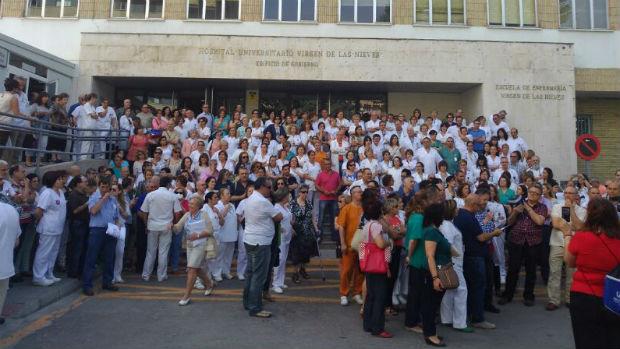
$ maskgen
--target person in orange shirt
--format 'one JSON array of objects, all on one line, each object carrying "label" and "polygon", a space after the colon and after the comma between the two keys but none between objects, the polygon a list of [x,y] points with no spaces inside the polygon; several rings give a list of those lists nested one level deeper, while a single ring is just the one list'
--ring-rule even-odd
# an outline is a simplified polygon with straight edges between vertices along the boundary
[{"label": "person in orange shirt", "polygon": [[[355,186],[350,189],[350,192],[352,201],[344,206],[341,210],[337,218],[337,225],[339,232],[342,254],[340,265],[340,293],[341,305],[345,306],[348,305],[348,296],[350,292],[354,295],[353,298],[357,304],[363,304],[363,300],[362,296],[364,277],[359,268],[358,253],[351,248],[351,243],[356,230],[359,227],[363,212],[361,203],[362,193],[361,187]],[[351,290],[351,283],[353,286]]]}]

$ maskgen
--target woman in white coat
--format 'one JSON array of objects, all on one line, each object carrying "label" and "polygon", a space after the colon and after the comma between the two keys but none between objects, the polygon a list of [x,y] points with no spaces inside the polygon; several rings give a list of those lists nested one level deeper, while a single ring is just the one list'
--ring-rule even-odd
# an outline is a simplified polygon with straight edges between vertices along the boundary
[{"label": "woman in white coat", "polygon": [[[224,224],[224,216],[220,212],[216,206],[219,200],[219,195],[217,191],[207,192],[205,199],[205,203],[202,210],[207,213],[212,224],[213,230],[213,235],[218,242],[217,251],[218,256],[219,256],[221,250],[219,246],[219,236],[221,229]],[[217,263],[218,257],[216,258],[208,261],[208,267],[214,281],[218,282],[222,281],[221,269]]]},{"label": "woman in white coat", "polygon": [[236,209],[237,220],[238,224],[238,241],[237,268],[237,275],[238,279],[242,281],[245,280],[245,273],[247,266],[247,254],[245,249],[244,240],[245,217],[244,212],[246,204],[248,199],[252,194],[254,190],[254,187],[251,183],[246,189],[246,198],[242,200],[239,204]]},{"label": "woman in white coat", "polygon": [[467,325],[467,287],[463,272],[463,260],[464,248],[462,235],[458,228],[452,223],[452,219],[456,216],[457,210],[457,203],[453,200],[449,200],[445,202],[445,209],[444,220],[439,230],[458,253],[458,255],[452,257],[452,262],[459,280],[459,286],[455,289],[447,290],[444,295],[440,308],[441,320],[442,324],[451,324],[454,329],[468,333],[473,332],[473,329]]},{"label": "woman in white coat", "polygon": [[218,247],[219,247],[216,258],[217,270],[213,271],[213,275],[220,276],[226,279],[232,279],[231,270],[231,266],[236,243],[238,238],[237,218],[234,205],[230,202],[231,194],[229,188],[222,188],[219,192],[220,200],[216,206],[216,207],[223,219],[223,223],[216,238],[218,242]]},{"label": "woman in white coat", "polygon": [[289,248],[293,233],[292,222],[292,216],[289,204],[290,196],[288,188],[283,188],[277,190],[273,195],[276,210],[282,214],[283,218],[280,224],[280,246],[279,265],[274,268],[274,275],[272,283],[272,291],[279,294],[283,293],[283,289],[286,288],[284,282],[286,270],[286,264]]},{"label": "woman in white coat", "polygon": [[35,211],[35,216],[38,222],[36,230],[39,235],[39,242],[35,256],[33,270],[33,284],[39,286],[49,286],[62,280],[54,276],[53,271],[60,245],[61,237],[63,232],[66,215],[66,202],[63,189],[66,175],[64,171],[51,171],[44,174],[42,181],[45,187],[39,197]]}]

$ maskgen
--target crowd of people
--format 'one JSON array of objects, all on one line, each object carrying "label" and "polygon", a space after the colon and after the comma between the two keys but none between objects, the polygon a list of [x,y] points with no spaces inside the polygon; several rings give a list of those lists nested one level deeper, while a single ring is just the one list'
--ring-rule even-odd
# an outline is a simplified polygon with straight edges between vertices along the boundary
[{"label": "crowd of people", "polygon": [[[406,329],[423,335],[429,346],[445,346],[445,339],[437,334],[436,315],[445,326],[465,333],[496,328],[484,314],[501,312],[497,306],[513,301],[522,265],[525,269],[523,305],[534,306],[534,288],[539,274],[547,289],[546,311],[554,311],[563,304],[570,308],[576,347],[620,347],[619,317],[606,311],[602,303],[603,277],[618,264],[620,253],[620,169],[605,183],[578,173],[562,185],[509,123],[507,111],[466,119],[461,109],[440,118],[435,110],[425,115],[417,108],[409,115],[387,113],[377,110],[350,116],[321,109],[318,113],[292,110],[264,113],[254,110],[246,115],[240,105],[231,111],[220,106],[214,115],[206,103],[198,115],[190,108],[156,109],[146,104],[136,111],[128,99],[116,110],[92,92],[67,109],[66,100],[57,106],[72,124],[93,127],[106,118],[105,130],[119,127],[131,134],[104,167],[85,169],[72,165],[68,171],[49,171],[40,180],[19,162],[0,161],[1,215],[8,218],[0,223],[0,305],[4,300],[9,277],[15,283],[31,276],[33,284],[44,287],[59,282],[54,270],[82,280],[83,294],[94,295],[93,278],[98,261],[102,270],[102,290],[117,291],[124,281],[123,273],[133,269],[148,283],[153,275],[161,283],[172,273],[187,273],[186,289],[178,305],[190,305],[193,289],[204,290],[205,297],[213,293],[216,285],[226,279],[245,280],[242,303],[250,316],[271,317],[263,303],[288,290],[287,280],[296,285],[311,277],[305,268],[325,240],[334,240],[340,262],[339,304],[346,306],[352,301],[361,306],[364,330],[385,339],[393,336],[385,328],[385,317],[404,312]],[[359,236],[391,257],[385,273],[366,273],[360,268]],[[0,112],[20,112],[22,102],[18,83],[8,81],[6,94],[0,95]],[[438,273],[450,264],[458,277],[458,287],[445,290]],[[107,144],[76,144],[84,154]],[[294,265],[294,273],[286,275],[286,263]],[[69,98],[62,94],[53,100]]]}]

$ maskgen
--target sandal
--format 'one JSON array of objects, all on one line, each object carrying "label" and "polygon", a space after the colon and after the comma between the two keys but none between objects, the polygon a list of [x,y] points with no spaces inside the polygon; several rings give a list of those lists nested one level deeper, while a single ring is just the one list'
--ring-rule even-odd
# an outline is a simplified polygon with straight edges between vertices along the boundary
[{"label": "sandal", "polygon": [[255,314],[251,315],[252,316],[260,318],[270,318],[272,316],[271,312],[266,311],[262,310]]}]

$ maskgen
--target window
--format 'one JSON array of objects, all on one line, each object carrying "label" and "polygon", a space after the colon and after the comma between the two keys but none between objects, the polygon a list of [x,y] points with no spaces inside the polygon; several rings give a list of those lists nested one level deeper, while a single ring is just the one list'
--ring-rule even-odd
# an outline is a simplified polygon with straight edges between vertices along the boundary
[{"label": "window", "polygon": [[188,0],[188,7],[187,18],[190,19],[223,20],[238,20],[240,17],[240,0]]},{"label": "window", "polygon": [[454,24],[465,25],[465,0],[414,0],[414,23],[419,24]]},{"label": "window", "polygon": [[369,23],[391,23],[391,0],[340,0],[340,22]]},{"label": "window", "polygon": [[535,27],[537,22],[536,0],[488,0],[488,19],[489,25],[494,25],[510,27]]},{"label": "window", "polygon": [[606,0],[559,0],[560,14],[560,28],[579,29],[608,29],[607,12],[608,4]]},{"label": "window", "polygon": [[64,17],[76,17],[78,12],[78,0],[28,0],[27,15],[29,17],[63,18]]},{"label": "window", "polygon": [[592,115],[586,114],[577,114],[576,122],[576,126],[577,136],[590,133],[592,128]]},{"label": "window", "polygon": [[165,0],[113,0],[112,5],[111,17],[116,18],[143,19],[162,19],[164,15]]},{"label": "window", "polygon": [[315,21],[315,0],[264,0],[263,19],[266,21],[288,21],[292,22],[301,21]]}]

